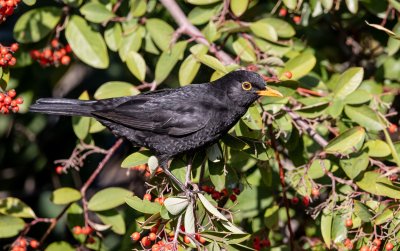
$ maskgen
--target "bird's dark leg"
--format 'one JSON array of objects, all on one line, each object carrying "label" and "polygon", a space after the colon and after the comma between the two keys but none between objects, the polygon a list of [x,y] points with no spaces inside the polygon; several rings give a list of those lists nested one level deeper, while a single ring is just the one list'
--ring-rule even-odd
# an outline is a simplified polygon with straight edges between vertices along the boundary
[{"label": "bird's dark leg", "polygon": [[188,187],[189,184],[191,184],[191,177],[192,165],[194,157],[194,155],[192,154],[187,154],[187,160],[188,162],[186,168],[185,185],[185,187]]},{"label": "bird's dark leg", "polygon": [[178,186],[181,190],[187,194],[189,192],[190,192],[188,188],[178,179],[171,173],[168,167],[168,158],[158,156],[160,157],[158,157],[160,165],[166,175]]}]

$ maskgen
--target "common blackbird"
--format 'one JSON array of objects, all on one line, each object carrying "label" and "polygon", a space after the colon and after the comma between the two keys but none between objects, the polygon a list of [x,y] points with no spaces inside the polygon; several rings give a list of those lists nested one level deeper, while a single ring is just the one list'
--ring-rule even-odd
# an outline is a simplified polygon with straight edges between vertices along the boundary
[{"label": "common blackbird", "polygon": [[250,105],[261,96],[283,96],[279,92],[267,87],[263,78],[259,74],[249,71],[239,70],[230,73],[215,81],[207,83],[189,85],[184,87],[173,89],[166,89],[144,93],[135,96],[131,96],[89,101],[70,99],[43,98],[38,100],[30,107],[30,111],[51,114],[73,116],[87,116],[96,118],[102,124],[111,130],[113,134],[127,139],[137,146],[143,146],[153,151],[156,155],[160,165],[169,176],[183,189],[182,185],[169,171],[167,167],[169,160],[176,155],[184,153],[193,153],[198,149],[212,145],[224,134],[228,132],[246,112]]}]

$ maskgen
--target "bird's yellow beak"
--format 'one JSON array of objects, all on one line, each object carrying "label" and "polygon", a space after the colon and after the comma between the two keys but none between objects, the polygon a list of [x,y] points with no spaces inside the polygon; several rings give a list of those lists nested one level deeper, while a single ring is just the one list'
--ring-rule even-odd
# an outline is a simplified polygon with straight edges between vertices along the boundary
[{"label": "bird's yellow beak", "polygon": [[278,91],[268,87],[266,87],[265,90],[257,91],[257,93],[259,96],[263,96],[278,97],[283,97],[283,95]]}]

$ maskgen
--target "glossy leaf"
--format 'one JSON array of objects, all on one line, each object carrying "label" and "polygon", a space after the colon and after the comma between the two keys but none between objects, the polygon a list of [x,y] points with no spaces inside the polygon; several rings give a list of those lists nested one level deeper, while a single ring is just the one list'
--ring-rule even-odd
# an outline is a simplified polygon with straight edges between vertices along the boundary
[{"label": "glossy leaf", "polygon": [[98,2],[90,2],[80,7],[80,11],[87,20],[94,23],[101,23],[107,21],[108,21],[116,15],[111,11],[106,8],[106,6]]},{"label": "glossy leaf", "polygon": [[189,13],[188,16],[189,21],[194,25],[200,25],[204,24],[208,22],[212,19],[212,17],[216,15],[218,10],[220,7],[220,5],[216,5],[212,6],[207,5],[205,6],[197,6],[192,9]]},{"label": "glossy leaf", "polygon": [[104,38],[107,45],[110,50],[114,51],[118,51],[119,47],[120,48],[122,41],[122,29],[120,24],[118,23],[113,23],[112,25],[108,26],[104,32]]},{"label": "glossy leaf", "polygon": [[19,234],[20,231],[24,228],[25,224],[25,222],[21,219],[13,216],[7,215],[1,215],[0,213],[0,238],[8,238],[13,237]]},{"label": "glossy leaf", "polygon": [[155,72],[155,80],[157,84],[159,84],[165,80],[176,64],[183,56],[183,54],[187,44],[187,42],[183,41],[177,43],[172,47],[170,51],[164,51],[159,58],[156,65]]},{"label": "glossy leaf", "polygon": [[129,52],[127,57],[126,59],[126,63],[128,67],[128,68],[133,74],[133,75],[141,81],[144,81],[146,72],[146,64],[142,56],[138,53],[134,51],[130,51],[132,52]]},{"label": "glossy leaf", "polygon": [[282,19],[269,17],[270,18],[264,18],[258,21],[259,22],[267,23],[268,24],[273,27],[277,34],[279,38],[290,38],[294,36],[296,32],[292,25],[289,23],[283,20]]},{"label": "glossy leaf", "polygon": [[164,52],[169,50],[171,43],[174,30],[169,24],[164,21],[160,19],[155,18],[151,18],[146,21],[146,28],[150,34],[150,35],[157,46]]},{"label": "glossy leaf", "polygon": [[121,235],[125,234],[126,230],[126,228],[124,220],[121,214],[116,210],[111,208],[110,210],[98,212],[96,214],[104,224],[109,225],[111,226],[111,230],[116,233]]},{"label": "glossy leaf", "polygon": [[21,43],[31,43],[38,42],[50,33],[54,29],[61,19],[62,9],[57,7],[42,7],[40,8],[32,9],[23,14],[18,20],[14,27],[13,35],[16,40]]},{"label": "glossy leaf", "polygon": [[336,153],[345,155],[356,151],[361,148],[361,146],[364,141],[366,135],[365,130],[361,127],[355,127],[346,131],[335,138],[329,142],[325,149],[325,152],[332,154],[336,154]]},{"label": "glossy leaf", "polygon": [[184,86],[189,84],[192,83],[192,82],[199,70],[201,65],[194,57],[193,55],[189,55],[182,63],[179,70],[179,81],[181,86]]},{"label": "glossy leaf", "polygon": [[294,10],[296,8],[297,4],[297,0],[283,0],[284,5],[289,9]]},{"label": "glossy leaf", "polygon": [[222,0],[187,0],[188,3],[196,5],[206,5],[214,3],[221,1]]},{"label": "glossy leaf", "polygon": [[46,251],[61,251],[59,250],[68,251],[75,251],[75,248],[67,242],[63,241],[58,241],[60,242],[54,242],[47,246],[45,250]]},{"label": "glossy leaf", "polygon": [[216,58],[212,56],[204,54],[196,54],[195,57],[198,60],[202,63],[215,70],[220,72],[221,73],[227,73],[227,70],[223,64]]},{"label": "glossy leaf", "polygon": [[230,8],[233,13],[235,16],[239,17],[244,14],[244,13],[247,9],[249,2],[249,0],[231,0],[230,3]]},{"label": "glossy leaf", "polygon": [[7,198],[0,199],[0,214],[8,215],[20,218],[36,218],[36,216],[33,210],[27,205],[24,202],[17,198],[11,197],[5,197]]},{"label": "glossy leaf", "polygon": [[377,113],[367,106],[363,105],[364,106],[357,107],[349,106],[345,106],[345,112],[348,117],[353,121],[369,130],[375,130],[377,131],[382,130],[386,127],[380,121],[378,117]]},{"label": "glossy leaf", "polygon": [[77,57],[87,64],[95,68],[104,69],[109,66],[109,58],[106,45],[101,34],[91,28],[84,19],[76,15],[72,15],[68,22],[65,33],[66,38],[74,53]]},{"label": "glossy leaf", "polygon": [[52,194],[51,201],[55,204],[60,205],[64,205],[77,201],[81,199],[81,193],[77,190],[73,188],[67,187],[61,187],[63,188],[56,189]]},{"label": "glossy leaf", "polygon": [[368,172],[365,172],[362,178],[357,182],[356,183],[360,188],[369,193],[380,196],[384,196],[395,199],[400,199],[400,187],[394,186],[390,180],[386,177],[383,176],[379,173],[372,171]]},{"label": "glossy leaf", "polygon": [[112,209],[121,205],[125,203],[125,199],[128,197],[132,196],[133,194],[132,192],[126,189],[118,187],[110,187],[99,191],[92,196],[88,202],[88,209],[92,211],[102,211]]},{"label": "glossy leaf", "polygon": [[125,61],[128,54],[132,51],[136,51],[136,52],[140,49],[145,31],[143,27],[139,26],[133,31],[125,35],[123,35],[121,45],[118,51],[120,57],[122,61]]},{"label": "glossy leaf", "polygon": [[193,204],[191,203],[190,202],[186,209],[185,214],[184,220],[185,232],[189,233],[190,234],[194,234],[196,233],[195,222],[195,218]]},{"label": "glossy leaf", "polygon": [[321,231],[323,239],[328,248],[330,248],[331,244],[332,228],[333,215],[331,211],[328,209],[324,209],[321,218]]},{"label": "glossy leaf", "polygon": [[365,143],[364,147],[367,151],[368,155],[371,157],[385,157],[391,154],[391,150],[388,144],[385,142],[381,140],[370,140]]},{"label": "glossy leaf", "polygon": [[117,97],[130,96],[136,95],[140,93],[140,91],[136,89],[136,87],[131,84],[126,82],[116,81],[110,81],[112,82],[107,82],[103,84],[98,88],[94,94],[95,99],[104,99]]},{"label": "glossy leaf", "polygon": [[365,205],[359,201],[358,200],[354,200],[354,213],[364,222],[370,222],[373,216],[366,205]]},{"label": "glossy leaf", "polygon": [[346,104],[354,105],[366,103],[372,99],[372,94],[367,91],[362,89],[358,89],[356,90],[347,96],[346,97],[343,101]]},{"label": "glossy leaf", "polygon": [[198,194],[198,196],[201,202],[207,211],[217,218],[224,221],[227,221],[226,217],[219,212],[207,199],[204,195],[200,194]]},{"label": "glossy leaf", "polygon": [[374,224],[379,225],[380,225],[389,221],[393,219],[394,215],[393,211],[391,209],[387,208],[381,213],[379,214],[378,215],[374,220]]},{"label": "glossy leaf", "polygon": [[283,76],[283,73],[290,71],[292,74],[292,79],[296,80],[308,74],[314,67],[316,63],[316,59],[314,55],[312,53],[308,52],[304,52],[286,62],[284,69],[281,72],[281,76]]},{"label": "glossy leaf", "polygon": [[167,197],[169,198],[165,199],[164,204],[165,207],[168,211],[170,213],[173,215],[178,215],[181,213],[188,207],[189,203],[188,199],[184,197]]},{"label": "glossy leaf", "polygon": [[146,150],[144,151],[136,152],[131,154],[127,157],[124,160],[121,165],[121,167],[125,168],[129,168],[137,166],[142,164],[146,164],[147,163],[149,158],[152,154],[150,151]]},{"label": "glossy leaf", "polygon": [[130,13],[131,13],[133,17],[138,17],[142,16],[146,13],[147,7],[147,1],[143,0],[131,0],[130,3],[130,9],[131,9]]},{"label": "glossy leaf", "polygon": [[369,164],[368,154],[364,152],[364,153],[361,154],[357,156],[352,156],[349,158],[344,158],[340,160],[340,165],[343,170],[350,179],[353,179],[357,177],[362,171],[366,170]]},{"label": "glossy leaf", "polygon": [[270,25],[267,21],[262,20],[250,24],[250,28],[253,33],[259,37],[263,38],[267,40],[273,41],[277,41],[278,39],[278,35],[277,30],[273,27],[275,26]]},{"label": "glossy leaf", "polygon": [[363,68],[358,67],[354,67],[347,70],[342,74],[341,75],[338,81],[334,90],[334,97],[341,99],[343,99],[354,91],[358,88],[362,81],[364,72]]},{"label": "glossy leaf", "polygon": [[[389,56],[393,56],[400,48],[400,40],[395,38],[389,37],[386,49],[386,53],[387,52]],[[393,27],[392,31],[396,34],[400,34],[400,22],[396,22],[398,23]]]},{"label": "glossy leaf", "polygon": [[253,62],[256,60],[256,56],[253,47],[249,41],[241,37],[239,37],[232,45],[235,52],[237,56],[239,56],[241,60],[248,62]]}]

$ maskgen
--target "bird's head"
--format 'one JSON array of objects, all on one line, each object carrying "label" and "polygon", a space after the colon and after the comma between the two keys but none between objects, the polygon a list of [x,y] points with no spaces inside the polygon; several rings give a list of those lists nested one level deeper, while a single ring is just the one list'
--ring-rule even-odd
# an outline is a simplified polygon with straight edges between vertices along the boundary
[{"label": "bird's head", "polygon": [[237,70],[239,71],[234,71],[215,81],[215,84],[219,85],[221,88],[226,90],[228,97],[238,105],[242,107],[247,107],[251,105],[257,99],[262,96],[283,97],[281,93],[275,90],[268,87],[267,86],[264,79],[258,74],[254,72],[242,70]]}]

